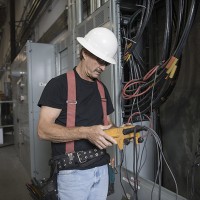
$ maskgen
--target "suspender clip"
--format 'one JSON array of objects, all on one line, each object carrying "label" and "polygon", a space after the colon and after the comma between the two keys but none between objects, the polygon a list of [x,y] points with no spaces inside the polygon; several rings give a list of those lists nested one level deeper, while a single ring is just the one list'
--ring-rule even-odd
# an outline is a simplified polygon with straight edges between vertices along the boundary
[{"label": "suspender clip", "polygon": [[69,104],[77,104],[77,103],[76,99],[75,101],[71,100],[67,100],[66,103]]}]

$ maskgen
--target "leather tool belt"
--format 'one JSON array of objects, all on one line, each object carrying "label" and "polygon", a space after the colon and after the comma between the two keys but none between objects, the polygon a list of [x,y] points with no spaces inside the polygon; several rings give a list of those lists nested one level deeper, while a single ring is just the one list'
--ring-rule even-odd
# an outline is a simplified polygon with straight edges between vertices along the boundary
[{"label": "leather tool belt", "polygon": [[66,154],[53,157],[50,161],[50,166],[52,163],[56,165],[58,171],[63,170],[71,169],[79,167],[84,167],[89,165],[96,161],[96,160],[106,154],[106,151],[104,150],[94,149],[90,149],[90,150],[74,152],[72,153],[68,153]]}]

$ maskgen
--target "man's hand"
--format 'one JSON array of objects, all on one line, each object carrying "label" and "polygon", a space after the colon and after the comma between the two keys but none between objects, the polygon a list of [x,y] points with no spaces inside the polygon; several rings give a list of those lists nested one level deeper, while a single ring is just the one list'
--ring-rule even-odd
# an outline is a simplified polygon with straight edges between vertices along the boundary
[{"label": "man's hand", "polygon": [[114,145],[112,144],[117,144],[116,140],[112,137],[105,133],[104,130],[106,130],[110,128],[111,128],[112,125],[102,126],[104,125],[93,125],[95,126],[87,127],[87,130],[88,128],[86,135],[86,139],[87,139],[92,143],[96,145],[99,149],[104,149],[108,147]]}]

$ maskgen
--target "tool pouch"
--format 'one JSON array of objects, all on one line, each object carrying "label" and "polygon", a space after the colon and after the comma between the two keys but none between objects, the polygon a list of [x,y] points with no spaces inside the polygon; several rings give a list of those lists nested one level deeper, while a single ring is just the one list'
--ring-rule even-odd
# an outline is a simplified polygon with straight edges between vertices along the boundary
[{"label": "tool pouch", "polygon": [[57,191],[57,175],[55,175],[46,180],[44,179],[40,181],[37,181],[34,177],[31,181],[31,184],[27,183],[26,186],[29,191],[31,197],[35,200],[58,200]]},{"label": "tool pouch", "polygon": [[43,182],[41,189],[43,193],[44,197],[44,200],[58,200],[58,198],[57,193],[58,195],[57,188],[57,174],[55,174],[47,180]]},{"label": "tool pouch", "polygon": [[47,179],[43,179],[39,181],[35,178],[32,178],[31,180],[31,184],[27,183],[26,186],[29,191],[31,197],[35,200],[58,200],[57,183],[57,170],[55,165],[54,168],[51,174],[50,178]]}]

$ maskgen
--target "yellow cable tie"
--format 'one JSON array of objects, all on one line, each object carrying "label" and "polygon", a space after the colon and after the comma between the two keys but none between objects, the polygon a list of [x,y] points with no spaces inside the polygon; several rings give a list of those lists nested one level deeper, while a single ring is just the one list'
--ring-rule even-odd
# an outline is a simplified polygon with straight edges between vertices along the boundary
[{"label": "yellow cable tie", "polygon": [[172,67],[168,68],[169,69],[165,72],[168,74],[170,74],[173,68],[174,67]]},{"label": "yellow cable tie", "polygon": [[177,68],[177,65],[174,65],[173,69],[170,74],[169,77],[172,78],[173,78]]},{"label": "yellow cable tie", "polygon": [[172,66],[171,64],[170,69],[169,67],[166,73],[169,74],[171,73],[176,65],[175,66],[172,62]]},{"label": "yellow cable tie", "polygon": [[[174,70],[174,67],[177,68],[176,63],[178,62],[178,59],[174,57],[173,57],[174,58],[170,60],[166,67],[167,68],[167,72],[165,73],[170,74]],[[175,66],[176,66],[176,67]],[[176,69],[175,69],[176,70]]]},{"label": "yellow cable tie", "polygon": [[169,69],[175,65],[176,65],[176,64],[178,60],[177,58],[172,56],[170,60],[166,66],[166,69]]}]

